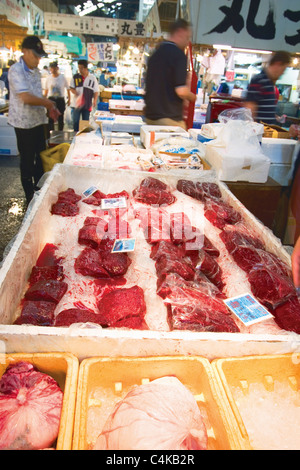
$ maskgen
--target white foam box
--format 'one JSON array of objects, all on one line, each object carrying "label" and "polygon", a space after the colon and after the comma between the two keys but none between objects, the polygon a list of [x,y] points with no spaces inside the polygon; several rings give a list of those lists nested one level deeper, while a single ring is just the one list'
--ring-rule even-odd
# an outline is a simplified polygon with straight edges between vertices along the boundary
[{"label": "white foam box", "polygon": [[110,99],[109,102],[109,109],[112,110],[138,110],[142,111],[145,105],[144,100],[116,100]]},{"label": "white foam box", "polygon": [[0,155],[10,155],[15,156],[19,154],[19,152],[17,146],[16,136],[14,135],[6,135],[4,136],[0,134]]},{"label": "white foam box", "polygon": [[140,139],[145,148],[150,148],[153,144],[159,140],[167,139],[167,138],[175,136],[183,136],[188,137],[189,133],[182,128],[178,126],[157,126],[145,125],[140,128]]},{"label": "white foam box", "polygon": [[[24,295],[30,273],[46,243],[56,243],[58,234],[67,243],[68,251],[72,249],[72,228],[73,220],[57,222],[50,213],[50,208],[56,200],[59,192],[71,186],[79,195],[88,187],[95,185],[102,188],[104,192],[125,190],[132,191],[149,173],[143,172],[127,171],[126,174],[122,171],[70,166],[57,163],[47,177],[38,195],[36,195],[20,229],[0,268],[0,350],[6,353],[23,352],[68,352],[74,354],[80,360],[90,357],[104,356],[109,357],[141,357],[171,355],[199,355],[210,360],[222,357],[239,357],[254,354],[273,354],[293,352],[299,343],[299,336],[282,330],[265,333],[224,333],[181,331],[168,331],[163,328],[144,330],[92,327],[83,327],[72,325],[68,328],[27,325],[14,325],[17,310]],[[258,234],[268,250],[273,252],[290,265],[291,261],[281,242],[238,201],[223,183],[218,182],[223,198],[241,213],[245,224]],[[151,280],[149,263],[153,263],[153,273],[155,273],[154,263],[147,254],[143,259],[142,268],[146,262],[148,271],[144,279],[138,271],[138,283],[144,290],[149,310],[156,315],[161,301],[156,294],[156,277]],[[160,179],[174,188],[180,176],[151,173],[152,177]],[[200,207],[200,202],[176,191],[175,195],[185,201],[184,210],[194,207]],[[195,182],[202,180],[207,181],[207,172],[193,172],[189,173],[189,178]],[[143,254],[150,249],[146,242],[141,241]],[[78,237],[78,229],[73,231],[74,237]],[[71,224],[68,229],[64,228],[66,223]],[[153,280],[153,288],[149,285]],[[59,222],[60,228],[55,227]]]},{"label": "white foam box", "polygon": [[292,162],[295,149],[297,141],[292,139],[268,138],[263,137],[261,145],[262,151],[267,157],[269,157],[272,163],[283,164],[291,164]]},{"label": "white foam box", "polygon": [[206,153],[205,157],[208,162],[216,172],[218,177],[221,181],[232,182],[242,181],[256,183],[265,183],[268,178],[271,163],[269,158],[261,154],[256,158],[249,157],[244,153],[242,148],[240,156],[235,156],[228,154],[226,149],[221,147],[206,145]]}]

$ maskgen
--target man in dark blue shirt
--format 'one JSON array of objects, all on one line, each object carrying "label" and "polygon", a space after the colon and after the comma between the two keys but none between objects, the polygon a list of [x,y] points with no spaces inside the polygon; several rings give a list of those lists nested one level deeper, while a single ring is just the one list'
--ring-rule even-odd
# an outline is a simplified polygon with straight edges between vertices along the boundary
[{"label": "man in dark blue shirt", "polygon": [[180,19],[171,25],[169,40],[165,41],[160,45],[149,59],[147,69],[145,87],[146,91],[145,98],[145,115],[147,124],[158,125],[179,126],[185,128],[185,124],[183,118],[183,105],[185,100],[194,102],[196,99],[196,94],[192,93],[187,85],[187,57],[184,52],[190,41],[191,37],[191,27],[187,21]]},{"label": "man in dark blue shirt", "polygon": [[245,106],[252,110],[253,119],[258,122],[262,121],[267,124],[273,125],[276,124],[276,112],[277,98],[275,90],[275,86],[276,82],[282,75],[291,62],[291,57],[289,53],[284,51],[279,51],[273,54],[266,68],[263,69],[262,72],[254,76],[249,85],[247,95],[245,101]]}]

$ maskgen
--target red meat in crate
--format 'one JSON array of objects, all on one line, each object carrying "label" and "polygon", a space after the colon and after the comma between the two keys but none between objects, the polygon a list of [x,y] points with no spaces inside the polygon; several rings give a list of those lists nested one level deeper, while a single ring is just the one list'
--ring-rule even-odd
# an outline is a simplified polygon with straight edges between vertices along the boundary
[{"label": "red meat in crate", "polygon": [[262,267],[253,269],[249,274],[248,277],[251,287],[253,295],[264,305],[268,308],[274,309],[278,307],[290,298],[295,296],[296,292],[291,278],[279,274],[275,272],[272,272],[266,268]]},{"label": "red meat in crate", "polygon": [[180,213],[175,213],[171,214],[170,219],[170,226],[171,240],[176,244],[184,243],[195,239],[197,234],[196,229],[192,226],[190,221],[187,215],[182,212]]},{"label": "red meat in crate", "polygon": [[164,256],[168,258],[168,259],[179,260],[185,255],[185,251],[183,247],[180,245],[175,245],[171,242],[163,240],[160,240],[160,241],[156,243],[152,246],[151,251],[150,257],[155,261],[159,260],[160,257]]},{"label": "red meat in crate", "polygon": [[300,335],[300,304],[298,298],[296,297],[292,297],[281,305],[279,306],[272,312],[275,318],[275,320],[279,327],[285,330],[294,332]]},{"label": "red meat in crate", "polygon": [[58,194],[58,201],[61,202],[65,202],[71,204],[75,204],[81,200],[81,196],[75,193],[74,189],[70,188],[66,189],[68,190],[63,191]]},{"label": "red meat in crate", "polygon": [[238,224],[234,225],[230,225],[226,226],[220,234],[220,237],[224,243],[227,249],[230,253],[235,250],[237,246],[252,246],[259,249],[264,249],[264,245],[262,241],[242,224]]},{"label": "red meat in crate", "polygon": [[32,269],[29,279],[29,283],[31,286],[39,281],[54,280],[62,281],[64,279],[63,268],[62,266],[57,265],[55,266],[34,266]]},{"label": "red meat in crate", "polygon": [[171,193],[167,185],[159,180],[151,177],[145,179],[141,182],[140,186],[133,191],[134,198],[138,201],[146,204],[162,206],[163,205],[171,205],[176,201],[176,197]]},{"label": "red meat in crate", "polygon": [[75,272],[84,276],[89,276],[97,278],[110,278],[109,274],[103,266],[101,253],[94,249],[88,247],[84,249],[76,259],[75,262]]},{"label": "red meat in crate", "polygon": [[240,331],[236,324],[230,316],[215,311],[211,309],[204,308],[200,305],[199,307],[173,307],[169,304],[168,309],[169,324],[172,330],[177,330],[175,329],[184,330],[200,331],[211,332],[230,332],[235,333]]},{"label": "red meat in crate", "polygon": [[166,256],[161,256],[155,264],[156,271],[158,278],[162,278],[169,273],[175,273],[182,277],[183,279],[188,280],[193,280],[195,276],[195,271],[191,264],[186,261],[182,259],[177,260],[175,259],[171,259]]},{"label": "red meat in crate", "polygon": [[131,229],[129,223],[125,220],[121,218],[117,213],[116,216],[111,217],[108,222],[107,229],[108,235],[112,238],[117,239],[121,239],[130,237],[131,233]]},{"label": "red meat in crate", "polygon": [[35,284],[28,289],[25,294],[26,300],[32,300],[37,301],[42,300],[48,302],[53,302],[57,304],[62,298],[66,292],[68,288],[68,284],[62,281],[52,280],[48,280],[44,281],[40,281]]},{"label": "red meat in crate", "polygon": [[100,321],[102,326],[113,327],[121,327],[135,328],[137,325],[144,324],[144,319],[146,312],[146,307],[143,289],[138,286],[134,286],[130,288],[115,289],[103,295],[99,300],[97,304],[101,320]]},{"label": "red meat in crate", "polygon": [[233,225],[241,221],[242,218],[239,212],[238,212],[231,206],[227,203],[223,201],[219,200],[207,199],[205,202],[205,207],[204,214],[207,219],[215,226],[220,229],[224,229],[225,225],[229,224]]},{"label": "red meat in crate", "polygon": [[61,201],[63,202],[58,201],[52,205],[51,212],[54,215],[59,215],[65,217],[74,217],[79,214],[79,206],[76,204],[72,204],[67,202]]},{"label": "red meat in crate", "polygon": [[220,289],[224,288],[224,284],[222,280],[222,271],[219,265],[215,259],[203,250],[199,251],[199,256],[196,268],[197,272],[199,270],[214,284]]},{"label": "red meat in crate", "polygon": [[96,225],[95,223],[91,224],[84,223],[84,226],[79,230],[78,235],[78,244],[83,245],[89,246],[95,249],[98,247],[104,235],[107,231],[108,227],[108,223],[104,220],[98,219],[98,223]]},{"label": "red meat in crate", "polygon": [[211,182],[196,182],[196,187],[198,191],[203,193],[203,198],[205,199],[210,198],[219,199],[223,198],[219,187],[218,184]]},{"label": "red meat in crate", "polygon": [[90,205],[100,206],[101,204],[101,200],[106,198],[106,195],[99,190],[96,190],[92,195],[84,199],[83,199],[82,203],[83,202]]},{"label": "red meat in crate", "polygon": [[102,255],[102,263],[103,267],[112,277],[121,276],[125,275],[131,263],[131,260],[127,254],[128,253],[106,253]]},{"label": "red meat in crate", "polygon": [[177,181],[177,190],[195,199],[202,200],[202,193],[198,191],[194,182],[189,180],[181,180],[183,179]]},{"label": "red meat in crate", "polygon": [[32,324],[38,326],[52,326],[54,321],[54,312],[56,307],[56,303],[52,302],[40,301],[35,301],[25,300],[22,309],[21,314],[16,320],[14,324],[20,325],[23,324]]},{"label": "red meat in crate", "polygon": [[89,309],[71,308],[62,311],[56,316],[54,326],[65,326],[67,327],[75,323],[85,323],[89,322],[99,324],[99,316]]}]

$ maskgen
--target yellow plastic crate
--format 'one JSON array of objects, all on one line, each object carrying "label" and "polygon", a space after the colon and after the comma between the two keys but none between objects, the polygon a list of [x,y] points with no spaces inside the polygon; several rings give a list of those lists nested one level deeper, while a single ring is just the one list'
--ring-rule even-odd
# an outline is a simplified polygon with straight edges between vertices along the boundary
[{"label": "yellow plastic crate", "polygon": [[[175,375],[194,395],[200,409],[206,417],[205,422],[208,434],[208,449],[214,449],[227,450],[232,449],[237,450],[242,448],[238,438],[239,430],[229,406],[225,407],[221,398],[211,365],[207,359],[198,357],[165,356],[163,357],[131,358],[92,358],[84,359],[80,365],[74,429],[73,450],[88,450],[92,448],[116,402],[120,401],[132,387],[165,376]],[[97,426],[89,427],[90,413],[95,413]]]},{"label": "yellow plastic crate", "polygon": [[48,374],[57,381],[64,393],[62,411],[61,415],[59,432],[56,444],[56,450],[71,450],[75,411],[79,363],[77,358],[71,354],[67,353],[24,353],[0,354],[0,376],[1,378],[9,364],[21,361],[28,362],[36,366],[39,371]]},{"label": "yellow plastic crate", "polygon": [[263,384],[267,391],[273,391],[275,381],[287,382],[294,391],[298,390],[300,386],[300,354],[292,353],[291,354],[277,355],[251,356],[236,358],[215,359],[211,364],[216,376],[217,381],[224,391],[239,427],[241,435],[246,447],[244,448],[251,448],[248,434],[237,405],[234,399],[232,392],[233,387],[239,387],[246,394],[250,384],[255,383]]}]

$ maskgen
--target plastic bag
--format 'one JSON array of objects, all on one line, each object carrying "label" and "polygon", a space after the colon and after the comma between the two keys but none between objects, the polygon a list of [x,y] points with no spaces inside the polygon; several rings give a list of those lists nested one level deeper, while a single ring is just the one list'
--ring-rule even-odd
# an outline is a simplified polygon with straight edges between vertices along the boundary
[{"label": "plastic bag", "polygon": [[233,109],[227,109],[223,111],[219,114],[218,119],[221,123],[225,124],[229,121],[235,120],[239,120],[249,122],[254,122],[252,115],[251,110],[247,108],[235,108]]}]

